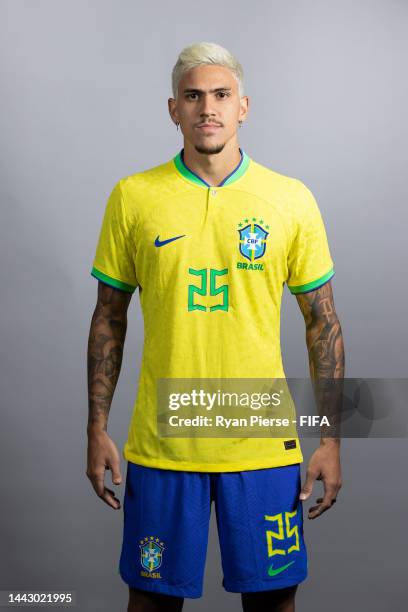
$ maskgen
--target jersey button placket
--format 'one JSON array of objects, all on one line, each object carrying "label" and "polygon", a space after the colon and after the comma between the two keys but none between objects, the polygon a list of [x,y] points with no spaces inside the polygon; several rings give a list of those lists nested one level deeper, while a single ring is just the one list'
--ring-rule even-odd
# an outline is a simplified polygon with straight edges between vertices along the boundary
[{"label": "jersey button placket", "polygon": [[212,207],[211,203],[214,199],[214,198],[217,194],[217,190],[213,187],[209,186],[207,190],[207,207],[208,211]]}]

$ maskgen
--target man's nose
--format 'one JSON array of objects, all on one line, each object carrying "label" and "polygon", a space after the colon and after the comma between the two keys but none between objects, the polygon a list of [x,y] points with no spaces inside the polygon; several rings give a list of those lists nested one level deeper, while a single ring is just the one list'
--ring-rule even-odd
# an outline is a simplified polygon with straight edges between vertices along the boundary
[{"label": "man's nose", "polygon": [[212,107],[212,101],[210,96],[206,95],[205,95],[203,96],[202,96],[200,112],[201,117],[205,118],[206,117],[213,116],[216,114],[215,113]]}]

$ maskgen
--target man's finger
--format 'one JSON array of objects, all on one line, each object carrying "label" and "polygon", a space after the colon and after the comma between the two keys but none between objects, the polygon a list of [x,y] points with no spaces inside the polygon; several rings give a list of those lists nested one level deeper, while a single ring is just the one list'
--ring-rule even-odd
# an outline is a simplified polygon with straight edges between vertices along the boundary
[{"label": "man's finger", "polygon": [[331,504],[327,504],[321,503],[320,505],[314,506],[309,509],[308,516],[309,519],[313,519],[322,514],[331,507]]},{"label": "man's finger", "polygon": [[322,502],[324,506],[329,508],[332,504],[332,500],[337,498],[336,497],[339,490],[339,489],[335,483],[330,483],[324,482],[324,494]]},{"label": "man's finger", "polygon": [[300,500],[306,500],[311,494],[313,490],[314,481],[316,480],[317,476],[317,474],[311,472],[307,472],[306,480],[301,490],[299,497]]},{"label": "man's finger", "polygon": [[[334,504],[337,500],[338,499],[335,498],[331,499],[331,504]],[[317,501],[319,503],[323,502],[323,498],[317,498],[316,502]]]},{"label": "man's finger", "polygon": [[112,462],[110,466],[110,468],[112,472],[112,483],[118,485],[122,483],[122,478],[120,470],[120,463],[118,462]]},{"label": "man's finger", "polygon": [[115,464],[112,462],[111,466],[110,464],[105,465],[105,470],[111,470],[112,474],[112,480],[113,484],[117,484],[118,485],[122,483],[122,478],[120,470],[120,465],[119,463]]},{"label": "man's finger", "polygon": [[103,493],[99,497],[107,504],[116,510],[119,510],[120,506],[120,502],[118,498],[115,495],[114,491],[105,487]]},{"label": "man's finger", "polygon": [[324,498],[319,498],[315,501],[317,501],[318,505],[311,507],[308,512],[308,518],[312,519],[318,517],[327,510],[331,508],[332,505],[336,502],[336,498],[334,497],[325,496]]},{"label": "man's finger", "polygon": [[91,481],[94,489],[98,496],[102,495],[104,491],[104,474],[102,473],[97,473],[99,474],[95,474],[91,477]]}]

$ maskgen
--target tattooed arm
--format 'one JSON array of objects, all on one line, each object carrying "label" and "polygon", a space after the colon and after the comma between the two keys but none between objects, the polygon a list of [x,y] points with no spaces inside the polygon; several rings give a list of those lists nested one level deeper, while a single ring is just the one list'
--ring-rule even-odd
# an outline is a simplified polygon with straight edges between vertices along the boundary
[{"label": "tattooed arm", "polygon": [[318,289],[305,293],[296,295],[298,303],[305,320],[306,328],[306,341],[309,354],[309,362],[310,374],[312,378],[344,378],[344,351],[341,327],[335,309],[331,284],[330,280]]},{"label": "tattooed arm", "polygon": [[[308,350],[310,375],[315,384],[317,402],[320,415],[325,415],[340,420],[342,389],[342,380],[344,376],[344,348],[341,327],[335,309],[331,284],[330,281],[318,289],[295,296],[304,317],[306,326],[306,342]],[[324,497],[316,500],[318,505],[309,509],[309,518],[314,519],[332,506],[342,485],[340,458],[340,437],[325,437],[323,428],[319,447],[314,453],[309,461],[305,483],[299,499],[306,500],[312,493],[314,480],[322,480],[324,485]]]},{"label": "tattooed arm", "polygon": [[109,412],[114,392],[120,372],[127,327],[127,311],[131,298],[131,294],[111,287],[99,281],[98,286],[98,297],[89,332],[87,360],[88,364],[88,401],[89,409],[87,430],[88,438],[87,469],[86,474],[90,480],[98,496],[109,505],[116,509],[120,509],[120,503],[113,490],[106,488],[104,482],[105,470],[109,468],[112,472],[112,480],[114,484],[120,484],[122,480],[120,469],[120,456],[116,446],[107,433],[107,427]]}]

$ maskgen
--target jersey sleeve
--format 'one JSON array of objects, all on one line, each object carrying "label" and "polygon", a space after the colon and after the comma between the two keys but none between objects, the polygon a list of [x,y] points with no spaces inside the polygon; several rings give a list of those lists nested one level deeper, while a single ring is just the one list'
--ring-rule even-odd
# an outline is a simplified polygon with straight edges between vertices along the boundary
[{"label": "jersey sleeve", "polygon": [[319,208],[313,195],[307,187],[302,182],[302,188],[297,207],[298,211],[295,234],[288,256],[288,274],[287,285],[292,294],[305,293],[318,288],[330,280],[334,274],[333,262],[330,253],[325,228]]},{"label": "jersey sleeve", "polygon": [[133,233],[133,222],[129,219],[125,203],[120,180],[113,189],[106,204],[104,216],[101,227],[95,255],[92,266],[91,275],[112,287],[133,293],[138,285],[135,267],[135,241]]}]

